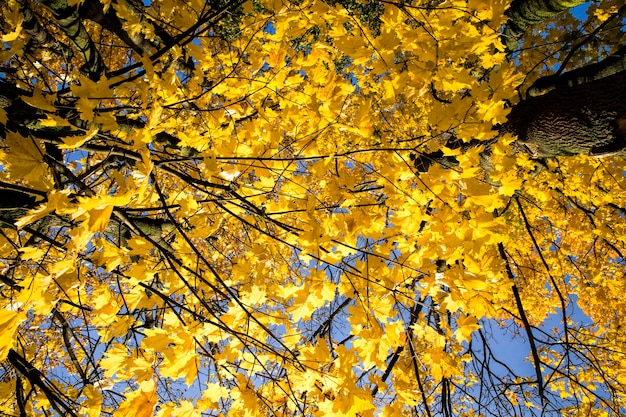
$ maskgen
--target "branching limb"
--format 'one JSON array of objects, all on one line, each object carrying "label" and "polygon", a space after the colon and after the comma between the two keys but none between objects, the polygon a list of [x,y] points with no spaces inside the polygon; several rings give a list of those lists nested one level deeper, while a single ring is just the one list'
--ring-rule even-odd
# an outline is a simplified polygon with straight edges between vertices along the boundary
[{"label": "branching limb", "polygon": [[27,417],[26,409],[25,405],[24,391],[22,382],[22,378],[18,375],[16,378],[16,386],[15,395],[20,417]]},{"label": "branching limb", "polygon": [[35,15],[29,7],[27,0],[18,0],[20,11],[24,15],[24,20],[22,24],[25,31],[30,37],[31,46],[36,47],[40,45],[49,45],[49,48],[56,53],[63,55],[66,59],[70,59],[74,55],[71,47],[60,42],[53,36],[40,24]]},{"label": "branching limb", "polygon": [[86,374],[77,357],[71,344],[70,335],[71,330],[67,321],[63,315],[55,308],[53,312],[54,317],[61,323],[62,329],[62,333],[63,341],[67,349],[67,351],[74,366],[82,380],[84,384],[91,384]]},{"label": "branching limb", "polygon": [[70,7],[66,0],[43,0],[40,2],[49,9],[61,28],[78,49],[85,63],[81,69],[94,81],[99,80],[104,73],[106,68],[99,52],[81,20],[81,18],[76,7]]},{"label": "branching limb", "polygon": [[512,289],[521,320],[527,335],[531,349],[531,353],[533,358],[533,363],[537,381],[539,395],[543,407],[545,407],[547,400],[545,394],[541,366],[541,362],[530,323],[528,320],[518,289],[515,283],[514,276],[502,243],[498,243],[498,248],[500,256],[505,262],[505,266],[508,278],[513,282]]},{"label": "branching limb", "polygon": [[577,69],[560,74],[559,73],[539,78],[533,84],[526,92],[528,97],[533,97],[541,95],[553,90],[569,87],[573,87],[589,83],[595,81],[626,71],[626,46],[624,46],[603,60],[594,64],[589,64]]},{"label": "branching limb", "polygon": [[78,416],[67,402],[61,398],[62,395],[56,386],[50,386],[44,381],[45,377],[41,372],[17,352],[13,349],[9,349],[7,358],[11,365],[33,385],[39,388],[44,394],[57,413],[62,416],[67,415],[73,417],[78,417]]}]

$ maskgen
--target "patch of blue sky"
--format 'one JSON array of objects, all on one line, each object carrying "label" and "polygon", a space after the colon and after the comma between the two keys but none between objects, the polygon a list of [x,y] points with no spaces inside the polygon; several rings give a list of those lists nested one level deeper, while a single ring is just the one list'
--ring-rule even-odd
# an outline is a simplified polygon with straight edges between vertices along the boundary
[{"label": "patch of blue sky", "polygon": [[77,173],[83,170],[85,166],[81,161],[85,159],[89,156],[89,152],[79,149],[72,150],[64,150],[64,158],[66,163],[70,168],[73,166],[72,172]]},{"label": "patch of blue sky", "polygon": [[269,20],[268,20],[263,29],[264,32],[269,34],[272,35],[276,34],[276,30],[273,22]]},{"label": "patch of blue sky", "polygon": [[581,21],[584,21],[587,15],[587,11],[592,2],[588,2],[575,7],[571,9],[570,8],[570,13],[576,18]]},{"label": "patch of blue sky", "polygon": [[296,164],[295,175],[305,175],[307,174],[309,165],[315,160],[299,160],[294,164]]}]

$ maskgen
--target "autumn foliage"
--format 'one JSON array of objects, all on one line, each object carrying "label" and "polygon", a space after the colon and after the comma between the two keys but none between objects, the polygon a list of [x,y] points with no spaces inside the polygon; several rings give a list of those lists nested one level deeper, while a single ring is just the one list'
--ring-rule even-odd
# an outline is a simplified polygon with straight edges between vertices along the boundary
[{"label": "autumn foliage", "polygon": [[10,0],[0,6],[0,384],[0,415],[118,416],[445,416],[514,415],[617,416],[626,412],[626,280],[624,276],[626,241],[626,162],[619,155],[598,159],[585,154],[543,158],[504,130],[509,112],[537,78],[599,62],[620,47],[625,8],[618,2],[592,3],[576,13],[565,12],[529,28],[514,51],[502,41],[509,1],[382,1],[260,0],[256,1]]}]

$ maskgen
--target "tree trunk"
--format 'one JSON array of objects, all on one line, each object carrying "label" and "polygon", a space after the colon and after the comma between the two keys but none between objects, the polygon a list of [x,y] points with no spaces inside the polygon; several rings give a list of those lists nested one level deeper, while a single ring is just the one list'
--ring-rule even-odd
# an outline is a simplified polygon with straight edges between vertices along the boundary
[{"label": "tree trunk", "polygon": [[531,26],[541,22],[561,12],[586,2],[588,0],[514,0],[510,6],[506,13],[509,18],[503,33],[503,42],[509,51],[514,51],[517,47],[519,40],[527,29]]},{"label": "tree trunk", "polygon": [[[546,77],[545,82],[538,83],[549,87],[547,93],[523,100],[513,107],[505,124],[496,127],[501,134],[510,133],[518,137],[512,146],[512,152],[526,152],[537,158],[585,154],[598,157],[617,155],[626,157],[626,71],[617,72],[607,77],[600,78],[607,70],[607,65],[589,65],[594,71],[573,71],[557,77]],[[442,151],[412,155],[414,165],[419,172],[426,172],[431,165],[440,164],[446,167],[456,166],[458,162],[454,156],[445,156]],[[445,145],[450,148],[461,148],[462,152],[474,146],[486,145],[486,149],[483,153],[484,167],[488,170],[491,141],[473,140],[464,144],[453,138]],[[581,84],[576,84],[584,79],[593,81]],[[602,70],[596,75],[597,67]]]},{"label": "tree trunk", "polygon": [[506,123],[500,128],[501,132],[509,132],[518,136],[518,142],[527,146],[536,157],[565,156],[584,153],[595,156],[611,155],[619,153],[626,148],[626,72],[621,72],[611,76],[580,85],[555,89],[541,96],[533,97],[522,101],[513,108]]},{"label": "tree trunk", "polygon": [[626,72],[626,46],[623,46],[599,62],[587,65],[562,74],[554,74],[545,76],[538,79],[526,91],[527,97],[539,96],[555,89],[559,89],[569,87],[573,87],[585,84],[615,75],[619,73]]}]

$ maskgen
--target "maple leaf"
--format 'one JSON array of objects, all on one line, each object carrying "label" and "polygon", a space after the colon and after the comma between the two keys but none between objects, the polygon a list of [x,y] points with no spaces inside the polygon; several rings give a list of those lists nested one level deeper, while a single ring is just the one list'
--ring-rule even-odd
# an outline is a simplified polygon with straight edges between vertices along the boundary
[{"label": "maple leaf", "polygon": [[5,360],[9,351],[15,344],[15,335],[21,322],[24,318],[24,314],[20,311],[0,310],[0,324],[2,328],[0,347],[0,359]]},{"label": "maple leaf", "polygon": [[461,317],[457,318],[456,322],[458,329],[454,333],[455,337],[459,340],[463,342],[467,342],[471,341],[471,334],[475,331],[480,329],[481,327],[477,322],[476,318],[472,316],[466,315],[462,315]]},{"label": "maple leaf", "polygon": [[99,129],[95,128],[89,131],[83,136],[72,136],[63,138],[64,144],[59,146],[60,149],[74,149],[79,147],[97,135]]},{"label": "maple leaf", "polygon": [[156,384],[150,379],[139,383],[139,389],[126,393],[125,398],[121,403],[114,414],[114,416],[126,416],[131,414],[140,417],[148,417],[153,415],[157,401]]},{"label": "maple leaf", "polygon": [[42,190],[46,190],[50,188],[50,182],[48,179],[48,171],[46,166],[43,162],[43,156],[44,152],[37,142],[30,138],[25,138],[13,133],[9,133],[4,140],[6,146],[10,149],[9,153],[10,157],[9,170],[14,177],[20,178],[29,182],[36,188]]},{"label": "maple leaf", "polygon": [[34,88],[32,96],[23,96],[21,99],[34,108],[40,109],[51,112],[56,112],[56,107],[51,104],[44,96],[40,88]]}]

